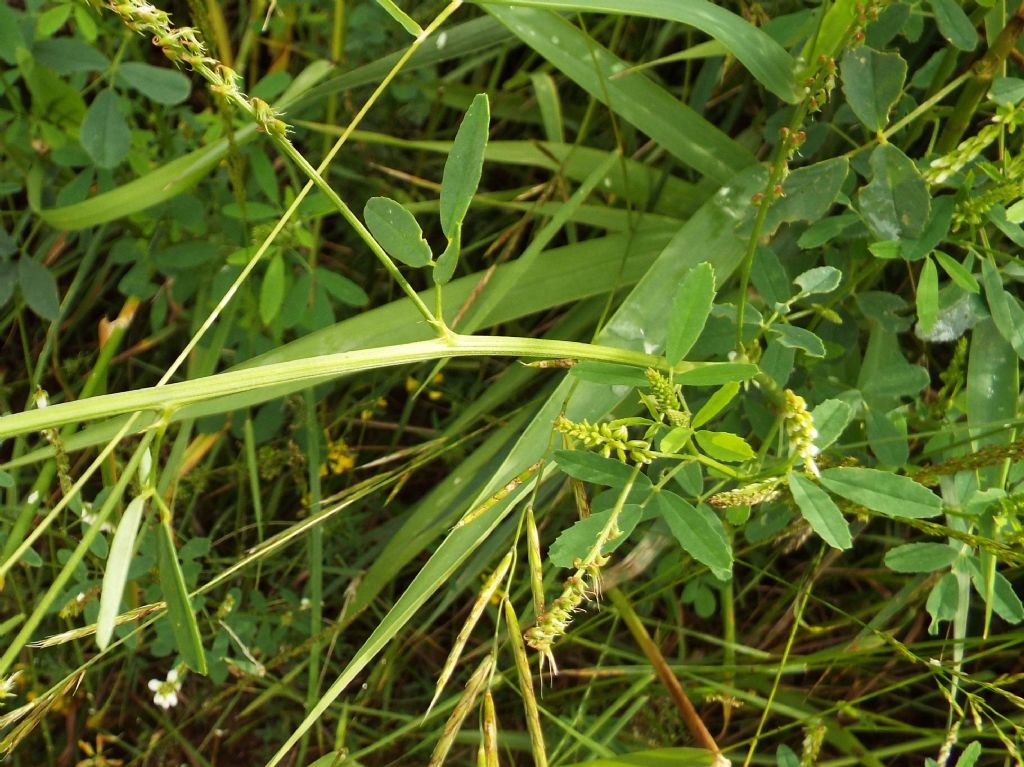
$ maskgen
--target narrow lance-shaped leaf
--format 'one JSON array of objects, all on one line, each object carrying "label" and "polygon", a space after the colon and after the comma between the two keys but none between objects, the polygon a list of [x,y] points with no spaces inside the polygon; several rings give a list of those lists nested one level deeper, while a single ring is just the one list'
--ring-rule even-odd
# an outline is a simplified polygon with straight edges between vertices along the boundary
[{"label": "narrow lance-shaped leaf", "polygon": [[922,332],[928,333],[933,327],[938,315],[938,278],[937,271],[934,261],[930,258],[926,258],[918,280],[916,301],[918,316]]},{"label": "narrow lance-shaped leaf", "polygon": [[444,168],[440,196],[440,218],[443,233],[451,240],[456,233],[456,229],[463,221],[478,187],[482,172],[484,152],[487,143],[489,124],[489,102],[486,94],[478,94],[473,100],[457,132]]},{"label": "narrow lance-shaped leaf", "polygon": [[158,553],[159,581],[166,605],[176,646],[184,661],[192,670],[204,675],[207,673],[207,663],[195,614],[190,602],[184,578],[173,542],[173,534],[169,519],[164,519],[159,527],[158,538]]},{"label": "narrow lance-shaped leaf", "polygon": [[794,499],[803,516],[818,535],[831,546],[838,549],[848,549],[853,545],[848,523],[842,513],[826,492],[813,482],[800,474],[791,472],[788,476],[789,486]]},{"label": "narrow lance-shaped leaf", "polygon": [[949,567],[958,556],[957,550],[946,544],[934,543],[911,543],[895,547],[886,553],[884,560],[887,567],[895,572],[910,573],[921,573],[932,572]]},{"label": "narrow lance-shaped leaf", "polygon": [[119,523],[111,544],[104,573],[97,624],[96,640],[101,650],[107,647],[112,636],[120,606],[137,535],[145,506],[145,497],[134,498],[126,509]]},{"label": "narrow lance-shaped leaf", "polygon": [[666,358],[670,364],[676,364],[688,353],[702,332],[707,321],[715,294],[715,271],[709,262],[703,262],[692,269],[681,282],[674,299],[668,323],[666,345]]},{"label": "narrow lance-shaped leaf", "polygon": [[447,246],[438,258],[432,273],[434,283],[438,285],[447,284],[453,277],[459,258],[461,247],[461,234],[462,226],[460,222],[454,228],[453,234],[449,239]]}]

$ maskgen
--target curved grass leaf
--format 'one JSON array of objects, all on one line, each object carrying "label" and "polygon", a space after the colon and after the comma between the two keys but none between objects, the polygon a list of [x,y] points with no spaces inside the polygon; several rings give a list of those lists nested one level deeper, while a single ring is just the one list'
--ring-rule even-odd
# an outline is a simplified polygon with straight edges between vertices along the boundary
[{"label": "curved grass leaf", "polygon": [[97,622],[96,638],[97,644],[102,651],[107,647],[113,634],[116,618],[118,614],[132,556],[145,505],[145,497],[136,497],[129,504],[118,525],[110,546],[103,578]]},{"label": "curved grass leaf", "polygon": [[177,649],[185,663],[194,671],[205,676],[207,672],[207,662],[195,614],[191,605],[180,564],[173,541],[173,534],[169,520],[163,520],[158,529],[158,562],[160,587],[167,606],[167,618],[170,622]]},{"label": "curved grass leaf", "polygon": [[757,162],[752,154],[642,73],[610,79],[612,75],[627,68],[627,64],[556,13],[536,8],[515,8],[486,4],[484,9],[493,16],[592,96],[660,144],[680,161],[723,184],[731,183],[737,172]]},{"label": "curved grass leaf", "polygon": [[787,477],[791,493],[802,515],[817,535],[834,548],[842,550],[852,547],[852,539],[847,521],[832,499],[816,484],[799,473],[791,472]]},{"label": "curved grass leaf", "polygon": [[475,0],[481,4],[499,3],[503,5],[528,6],[553,10],[634,15],[673,21],[699,29],[715,39],[748,68],[752,75],[777,96],[792,104],[799,99],[795,83],[793,58],[777,42],[760,29],[727,9],[706,0],[603,0]]}]

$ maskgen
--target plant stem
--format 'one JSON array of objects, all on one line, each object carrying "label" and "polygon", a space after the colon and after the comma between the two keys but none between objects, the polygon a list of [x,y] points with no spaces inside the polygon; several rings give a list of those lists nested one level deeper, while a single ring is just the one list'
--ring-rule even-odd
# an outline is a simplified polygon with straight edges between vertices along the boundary
[{"label": "plant stem", "polygon": [[252,369],[232,371],[186,381],[75,401],[0,417],[0,438],[54,427],[73,422],[148,410],[173,410],[194,403],[222,396],[265,389],[283,384],[307,383],[312,386],[345,374],[449,357],[490,356],[593,360],[660,369],[680,374],[695,370],[734,366],[730,363],[682,362],[670,368],[662,357],[614,347],[567,341],[514,337],[476,337],[452,333],[448,340],[436,339],[399,345],[325,355],[272,364]]}]

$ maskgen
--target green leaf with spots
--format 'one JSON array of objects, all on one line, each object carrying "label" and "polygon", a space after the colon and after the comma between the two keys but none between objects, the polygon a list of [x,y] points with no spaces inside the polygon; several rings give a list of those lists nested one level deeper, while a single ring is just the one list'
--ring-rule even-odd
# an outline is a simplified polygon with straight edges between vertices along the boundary
[{"label": "green leaf with spots", "polygon": [[887,125],[889,113],[901,94],[907,72],[907,64],[899,54],[876,51],[866,46],[861,46],[848,51],[843,57],[840,66],[843,92],[851,109],[861,122],[872,131],[880,131]]}]

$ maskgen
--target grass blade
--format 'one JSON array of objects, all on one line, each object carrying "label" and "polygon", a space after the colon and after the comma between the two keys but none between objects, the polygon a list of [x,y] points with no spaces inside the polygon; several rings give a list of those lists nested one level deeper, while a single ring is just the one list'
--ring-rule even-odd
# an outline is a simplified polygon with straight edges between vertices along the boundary
[{"label": "grass blade", "polygon": [[796,103],[799,97],[795,84],[793,59],[777,42],[760,29],[727,9],[706,0],[596,0],[474,0],[480,4],[499,3],[503,5],[527,6],[555,11],[591,12],[640,16],[673,21],[699,29],[715,39],[748,68],[752,75],[780,98],[790,103]]}]

